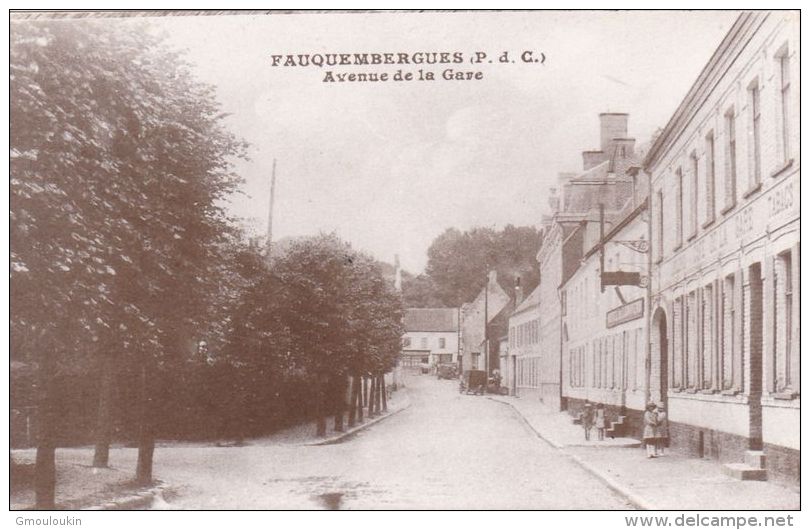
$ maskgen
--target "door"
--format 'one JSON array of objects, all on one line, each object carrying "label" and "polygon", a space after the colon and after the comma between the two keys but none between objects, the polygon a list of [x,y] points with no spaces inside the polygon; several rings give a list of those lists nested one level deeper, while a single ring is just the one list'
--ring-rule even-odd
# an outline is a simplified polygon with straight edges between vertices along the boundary
[{"label": "door", "polygon": [[757,263],[749,267],[749,292],[750,316],[748,329],[749,333],[750,354],[749,371],[750,390],[749,401],[749,450],[762,450],[762,409],[761,405],[762,389],[763,315],[763,281],[761,273],[761,265]]}]

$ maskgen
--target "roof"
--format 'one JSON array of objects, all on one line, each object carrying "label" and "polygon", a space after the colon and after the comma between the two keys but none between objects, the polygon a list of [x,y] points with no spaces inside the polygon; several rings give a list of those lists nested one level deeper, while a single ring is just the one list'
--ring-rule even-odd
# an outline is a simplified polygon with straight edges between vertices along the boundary
[{"label": "roof", "polygon": [[540,301],[540,284],[538,283],[537,287],[527,296],[515,310],[513,314],[517,314],[522,312],[530,308],[534,307],[538,305]]},{"label": "roof", "polygon": [[455,308],[413,308],[405,310],[404,321],[405,331],[440,332],[454,332],[458,331],[458,310]]},{"label": "roof", "polygon": [[661,134],[657,137],[646,156],[643,165],[649,171],[655,167],[663,155],[675,141],[678,135],[690,122],[700,108],[702,103],[717,86],[719,80],[725,76],[728,69],[751,39],[752,35],[758,30],[770,13],[766,11],[754,11],[741,13],[709,60],[665,127]]}]

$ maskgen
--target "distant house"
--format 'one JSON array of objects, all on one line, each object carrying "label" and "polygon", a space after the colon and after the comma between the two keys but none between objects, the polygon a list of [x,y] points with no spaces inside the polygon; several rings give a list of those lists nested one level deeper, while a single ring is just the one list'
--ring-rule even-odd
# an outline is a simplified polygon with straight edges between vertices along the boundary
[{"label": "distant house", "polygon": [[[496,271],[490,271],[486,287],[482,289],[473,301],[463,305],[461,309],[461,319],[462,355],[461,370],[491,370],[499,367],[498,340],[501,336],[507,333],[508,315],[514,307],[510,288],[506,288],[499,283]],[[488,346],[485,340],[485,319],[488,324],[486,338],[489,342]]]},{"label": "distant house", "polygon": [[508,387],[510,394],[514,395],[539,397],[539,368],[541,360],[540,335],[540,327],[541,309],[539,304],[541,288],[539,284],[525,300],[517,300],[517,307],[510,317],[508,340],[509,344],[507,358],[500,368],[503,378],[502,386]]},{"label": "distant house", "polygon": [[412,308],[405,311],[404,322],[405,332],[402,342],[401,367],[418,367],[422,365],[435,365],[441,363],[457,362],[459,351],[459,308]]}]

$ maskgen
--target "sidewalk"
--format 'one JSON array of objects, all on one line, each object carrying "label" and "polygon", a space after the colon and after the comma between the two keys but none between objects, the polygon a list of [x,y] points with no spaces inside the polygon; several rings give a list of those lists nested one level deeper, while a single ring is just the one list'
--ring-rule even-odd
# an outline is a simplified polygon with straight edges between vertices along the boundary
[{"label": "sidewalk", "polygon": [[[165,501],[174,495],[172,485],[157,481],[152,487],[142,488],[133,485],[134,463],[137,457],[137,449],[119,444],[112,444],[111,468],[92,469],[93,447],[89,446],[56,449],[57,476],[56,499],[59,509],[117,510],[123,509],[164,508],[168,506]],[[158,441],[155,459],[156,475],[160,476],[160,465],[174,457],[184,458],[185,450],[237,452],[239,447],[299,446],[325,445],[339,442],[408,408],[411,403],[407,388],[403,388],[393,393],[387,404],[388,411],[371,418],[365,415],[363,422],[350,429],[344,425],[344,432],[333,431],[333,418],[328,418],[326,437],[317,437],[315,421],[306,422],[260,438],[247,439],[240,446],[230,441]],[[30,509],[34,503],[34,465],[36,452],[35,448],[11,449],[10,506],[12,510]]]},{"label": "sidewalk", "polygon": [[637,440],[623,439],[601,442],[585,442],[581,426],[573,425],[567,413],[552,410],[538,402],[503,396],[488,396],[493,400],[510,405],[541,439],[558,448],[570,458],[599,478],[615,491],[626,497],[639,508],[657,510],[739,510],[800,509],[800,498],[798,487],[794,490],[771,482],[739,481],[723,474],[721,464],[717,461],[683,456],[668,451],[665,457],[647,459]]},{"label": "sidewalk", "polygon": [[[367,413],[367,408],[364,409],[364,419],[351,428],[344,422],[344,432],[337,432],[333,430],[333,417],[327,418],[327,434],[323,437],[317,437],[315,421],[306,422],[264,437],[245,440],[244,445],[256,445],[260,446],[275,445],[324,445],[336,443],[391,416],[408,408],[411,404],[407,388],[403,387],[392,393],[387,402],[387,411],[370,418]],[[343,419],[347,423],[348,412]]]}]

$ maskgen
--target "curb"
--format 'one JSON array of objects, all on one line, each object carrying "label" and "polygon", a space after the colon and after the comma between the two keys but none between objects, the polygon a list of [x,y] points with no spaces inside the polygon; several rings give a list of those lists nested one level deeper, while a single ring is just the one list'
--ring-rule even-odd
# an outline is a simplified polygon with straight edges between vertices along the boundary
[{"label": "curb", "polygon": [[624,498],[637,509],[646,510],[657,510],[649,502],[639,496],[631,490],[622,485],[609,476],[570,452],[562,445],[549,438],[532,425],[526,418],[519,409],[510,402],[497,399],[488,396],[489,399],[495,402],[510,406],[518,415],[525,424],[542,440],[560,451],[571,460],[605,484],[609,488]]},{"label": "curb", "polygon": [[83,508],[81,510],[95,511],[104,510],[130,510],[143,509],[150,506],[157,496],[162,496],[168,489],[167,485],[161,483],[157,485],[104,503]]},{"label": "curb", "polygon": [[335,444],[340,442],[347,438],[352,436],[365,429],[395,415],[404,410],[408,409],[412,405],[409,398],[404,405],[383,415],[373,418],[342,433],[336,435],[329,438],[320,440],[316,442],[305,443],[300,445],[307,446],[319,446]]}]

